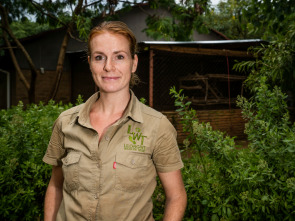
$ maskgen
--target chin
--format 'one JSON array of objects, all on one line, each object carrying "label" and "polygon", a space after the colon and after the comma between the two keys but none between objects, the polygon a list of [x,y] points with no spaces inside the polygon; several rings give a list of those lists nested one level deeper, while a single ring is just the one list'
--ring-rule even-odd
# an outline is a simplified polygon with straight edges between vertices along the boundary
[{"label": "chin", "polygon": [[105,87],[99,88],[100,92],[107,93],[112,93],[121,92],[128,91],[129,93],[129,84],[128,87],[123,87],[125,88],[119,87]]}]

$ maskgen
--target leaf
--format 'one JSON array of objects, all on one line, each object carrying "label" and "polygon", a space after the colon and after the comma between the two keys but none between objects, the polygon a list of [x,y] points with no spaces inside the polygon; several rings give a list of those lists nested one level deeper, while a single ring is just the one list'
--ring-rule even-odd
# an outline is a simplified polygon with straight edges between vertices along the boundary
[{"label": "leaf", "polygon": [[219,221],[219,218],[217,214],[213,214],[211,217],[211,221]]}]

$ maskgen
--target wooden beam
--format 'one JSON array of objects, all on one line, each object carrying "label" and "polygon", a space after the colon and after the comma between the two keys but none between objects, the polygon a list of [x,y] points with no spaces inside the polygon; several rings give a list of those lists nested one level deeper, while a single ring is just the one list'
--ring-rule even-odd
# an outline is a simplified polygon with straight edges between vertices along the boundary
[{"label": "wooden beam", "polygon": [[153,57],[154,55],[153,50],[150,50],[149,63],[149,106],[152,107],[153,107]]},{"label": "wooden beam", "polygon": [[231,80],[246,80],[247,77],[245,76],[236,75],[232,75],[228,76],[227,74],[207,74],[206,77],[207,75],[209,79],[215,78],[218,79],[227,79],[229,78]]},{"label": "wooden beam", "polygon": [[202,88],[202,86],[200,85],[193,86],[189,86],[181,85],[180,87],[181,89],[190,90],[201,90]]},{"label": "wooden beam", "polygon": [[239,51],[223,49],[213,49],[197,48],[187,47],[171,45],[150,45],[150,49],[164,51],[180,53],[193,54],[207,55],[216,56],[220,56],[239,57],[252,57],[254,56],[250,53],[245,51]]}]

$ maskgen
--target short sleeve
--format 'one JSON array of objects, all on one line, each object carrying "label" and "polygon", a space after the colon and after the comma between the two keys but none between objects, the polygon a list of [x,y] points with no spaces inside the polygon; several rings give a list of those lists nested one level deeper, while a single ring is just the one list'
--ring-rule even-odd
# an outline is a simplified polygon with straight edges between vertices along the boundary
[{"label": "short sleeve", "polygon": [[153,159],[157,172],[162,172],[162,173],[175,171],[182,168],[183,164],[178,146],[177,141],[177,133],[175,129],[169,120],[164,116],[161,120],[158,130],[157,137],[155,144],[154,152],[153,155]]},{"label": "short sleeve", "polygon": [[59,166],[61,165],[61,161],[60,159],[64,156],[65,152],[65,150],[63,147],[63,134],[61,130],[61,123],[59,117],[55,122],[53,126],[52,134],[50,140],[45,154],[43,158],[43,161],[48,164],[55,166]]}]

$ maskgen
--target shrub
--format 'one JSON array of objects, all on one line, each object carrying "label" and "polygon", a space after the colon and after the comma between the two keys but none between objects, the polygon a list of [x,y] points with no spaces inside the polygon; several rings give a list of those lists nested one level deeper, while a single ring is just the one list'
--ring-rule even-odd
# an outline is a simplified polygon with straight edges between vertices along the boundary
[{"label": "shrub", "polygon": [[33,104],[26,107],[26,110],[20,101],[19,105],[8,110],[1,110],[0,115],[0,166],[1,170],[0,177],[0,217],[4,220],[34,220],[42,218],[43,212],[43,203],[46,189],[51,173],[51,167],[42,162],[42,159],[47,147],[50,138],[53,123],[61,112],[72,106],[71,104],[68,105],[56,104],[51,100],[47,106],[41,103],[39,105]]},{"label": "shrub", "polygon": [[[294,161],[295,143],[294,126],[290,127],[287,119],[286,106],[283,100],[285,96],[277,88],[272,91],[268,89],[263,80],[257,92],[255,101],[248,101],[244,98],[240,98],[239,104],[242,108],[244,115],[249,121],[246,131],[250,140],[250,147],[243,149],[236,148],[234,139],[219,131],[214,131],[209,123],[200,123],[196,117],[196,111],[189,108],[190,103],[185,101],[185,96],[173,88],[169,91],[175,99],[175,104],[182,120],[184,130],[189,133],[188,137],[184,142],[185,149],[193,153],[191,157],[184,159],[185,167],[182,172],[188,199],[188,204],[184,220],[294,220],[295,214],[294,190],[295,182],[294,172],[295,166]],[[155,214],[160,214],[161,207],[155,207]],[[158,195],[161,190],[157,190]]]}]

